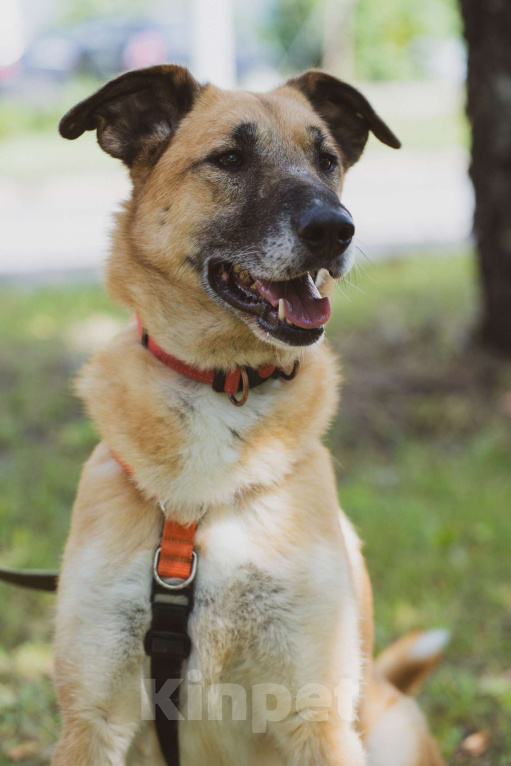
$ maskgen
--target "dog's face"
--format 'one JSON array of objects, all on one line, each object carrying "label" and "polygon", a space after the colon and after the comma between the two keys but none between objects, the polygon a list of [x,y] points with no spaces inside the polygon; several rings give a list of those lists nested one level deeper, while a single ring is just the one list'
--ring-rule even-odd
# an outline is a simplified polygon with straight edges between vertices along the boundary
[{"label": "dog's face", "polygon": [[230,338],[231,347],[296,349],[319,342],[330,314],[328,291],[333,280],[346,275],[352,263],[349,247],[354,233],[354,223],[339,198],[345,171],[359,158],[371,129],[381,141],[397,149],[399,142],[357,90],[321,72],[308,73],[267,94],[222,91],[212,86],[200,86],[183,67],[163,66],[123,74],[69,112],[60,123],[61,135],[73,139],[87,130],[97,129],[101,148],[129,165],[133,182],[133,198],[119,224],[109,278],[110,289],[139,312],[150,328],[150,315],[159,317],[159,325],[179,323],[189,346],[199,347],[207,337],[221,347],[220,339]]}]

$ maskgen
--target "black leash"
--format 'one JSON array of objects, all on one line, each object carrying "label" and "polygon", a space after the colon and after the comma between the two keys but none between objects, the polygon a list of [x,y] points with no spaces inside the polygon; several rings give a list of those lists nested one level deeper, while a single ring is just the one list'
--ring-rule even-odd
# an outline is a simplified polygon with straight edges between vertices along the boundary
[{"label": "black leash", "polygon": [[55,592],[57,589],[59,573],[54,571],[46,570],[16,570],[0,568],[0,581],[19,586],[42,591]]}]

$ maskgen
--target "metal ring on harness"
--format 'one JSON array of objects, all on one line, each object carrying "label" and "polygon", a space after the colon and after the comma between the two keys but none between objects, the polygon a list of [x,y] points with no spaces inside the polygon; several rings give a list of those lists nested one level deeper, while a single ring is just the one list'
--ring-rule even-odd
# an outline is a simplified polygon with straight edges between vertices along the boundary
[{"label": "metal ring on harness", "polygon": [[192,552],[192,567],[190,575],[186,580],[180,580],[176,578],[172,578],[176,582],[170,582],[161,578],[158,573],[158,568],[161,549],[160,545],[155,552],[153,567],[153,575],[156,582],[162,587],[171,591],[178,591],[184,589],[194,581],[197,570],[197,555],[195,551]]}]

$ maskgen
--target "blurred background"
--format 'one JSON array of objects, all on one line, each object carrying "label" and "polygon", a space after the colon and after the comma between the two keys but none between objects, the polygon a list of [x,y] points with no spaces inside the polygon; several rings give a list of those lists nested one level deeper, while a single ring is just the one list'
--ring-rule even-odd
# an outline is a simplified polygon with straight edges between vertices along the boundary
[{"label": "blurred background", "polygon": [[[74,143],[59,139],[56,126],[63,113],[109,78],[126,69],[169,61],[186,64],[198,78],[222,86],[264,90],[309,67],[320,67],[357,85],[404,143],[395,153],[371,138],[363,158],[348,175],[343,198],[357,224],[357,266],[338,291],[328,335],[344,370],[343,402],[329,438],[337,470],[341,503],[361,534],[375,592],[377,642],[380,649],[407,630],[446,627],[453,636],[445,659],[420,696],[449,764],[507,766],[511,763],[511,525],[511,228],[511,6],[503,0],[255,0],[248,4],[226,0],[1,0],[0,21],[0,566],[58,568],[80,468],[98,439],[72,392],[71,379],[88,354],[115,333],[127,314],[111,305],[100,284],[113,212],[129,192],[128,175],[120,163],[101,152],[91,132]],[[0,764],[47,764],[59,726],[51,679],[52,597],[0,586]],[[466,117],[467,77],[470,122]]]},{"label": "blurred background", "polygon": [[[320,66],[351,81],[357,81],[403,141],[407,151],[397,155],[374,145],[374,156],[359,166],[345,191],[357,222],[360,238],[376,257],[400,248],[438,246],[456,247],[468,241],[471,224],[472,191],[467,176],[467,130],[463,119],[465,54],[455,0],[391,0],[382,4],[371,0],[264,0],[250,3],[200,0],[169,0],[153,3],[142,0],[3,0],[0,33],[0,170],[2,174],[0,224],[2,232],[0,268],[3,273],[47,274],[52,270],[97,268],[105,256],[111,209],[127,191],[127,179],[122,167],[97,151],[93,134],[72,145],[58,139],[56,122],[69,107],[120,71],[166,61],[184,62],[198,78],[223,86],[265,90],[309,66]],[[81,235],[71,250],[68,244],[78,228]]]}]

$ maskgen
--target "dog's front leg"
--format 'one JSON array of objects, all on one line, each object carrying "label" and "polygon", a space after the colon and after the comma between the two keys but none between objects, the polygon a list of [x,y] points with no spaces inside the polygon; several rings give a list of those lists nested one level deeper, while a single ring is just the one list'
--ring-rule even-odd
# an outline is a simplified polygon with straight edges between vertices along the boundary
[{"label": "dog's front leg", "polygon": [[68,550],[61,577],[58,606],[56,635],[55,682],[62,711],[63,729],[61,738],[55,749],[53,760],[54,766],[120,766],[125,763],[127,753],[141,722],[142,691],[141,672],[143,661],[143,639],[150,622],[150,590],[153,550],[137,551],[120,567],[99,541],[86,543],[78,549]]}]

